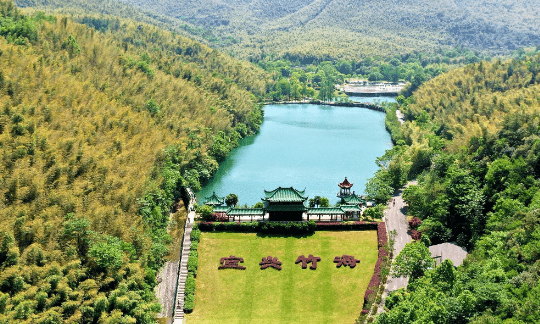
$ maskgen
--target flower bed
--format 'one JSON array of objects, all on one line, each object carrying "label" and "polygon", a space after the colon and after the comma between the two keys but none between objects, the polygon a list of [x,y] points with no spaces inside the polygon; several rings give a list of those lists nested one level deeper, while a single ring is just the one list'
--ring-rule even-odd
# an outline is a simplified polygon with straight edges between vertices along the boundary
[{"label": "flower bed", "polygon": [[384,265],[385,257],[389,256],[389,253],[386,251],[385,246],[388,240],[385,223],[380,221],[377,225],[378,243],[379,251],[378,255],[378,259],[375,266],[374,272],[364,296],[364,306],[361,314],[365,314],[369,313],[369,309],[372,303],[372,299],[376,296],[379,291],[381,284],[381,270]]}]

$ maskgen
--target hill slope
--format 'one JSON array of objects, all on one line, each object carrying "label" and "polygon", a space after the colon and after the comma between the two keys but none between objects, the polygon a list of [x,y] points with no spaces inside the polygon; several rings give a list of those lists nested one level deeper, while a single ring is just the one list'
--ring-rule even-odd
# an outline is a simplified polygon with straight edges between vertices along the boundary
[{"label": "hill slope", "polygon": [[522,47],[540,44],[540,15],[538,3],[514,0],[494,1],[439,0],[435,1],[418,0],[405,2],[394,0],[379,1],[371,0],[360,1],[346,0],[298,0],[286,2],[278,1],[242,0],[232,1],[210,0],[197,1],[183,0],[178,1],[162,0],[111,0],[96,2],[85,0],[16,0],[20,6],[61,9],[65,12],[72,8],[89,12],[110,14],[125,17],[136,17],[140,20],[183,33],[189,33],[212,46],[234,54],[238,57],[257,60],[269,55],[275,55],[308,63],[314,60],[335,59],[339,58],[357,60],[371,56],[381,56],[385,57],[417,51],[432,51],[441,47],[464,46],[474,50],[502,53]]},{"label": "hill slope", "polygon": [[158,309],[153,292],[156,271],[164,261],[170,239],[167,233],[169,215],[183,185],[198,186],[217,169],[217,161],[224,158],[241,137],[257,131],[262,119],[262,113],[254,98],[265,91],[264,73],[249,64],[236,61],[192,40],[145,25],[112,19],[86,17],[86,24],[101,26],[104,33],[61,17],[47,16],[41,13],[33,17],[22,16],[10,1],[0,1],[0,219],[0,322],[34,322],[39,323],[116,321],[146,323],[152,322]]},{"label": "hill slope", "polygon": [[[540,55],[524,59],[475,63],[439,76],[421,86],[411,99],[399,100],[409,120],[402,128],[394,128],[394,135],[399,144],[381,159],[383,168],[377,172],[374,193],[385,187],[381,183],[397,188],[409,179],[416,178],[419,184],[405,190],[403,196],[407,203],[409,214],[420,218],[422,222],[418,228],[422,235],[422,242],[414,244],[438,244],[444,242],[456,242],[470,252],[463,265],[456,270],[450,262],[433,269],[419,267],[416,278],[411,278],[407,289],[398,291],[386,300],[387,312],[381,314],[376,322],[383,324],[410,322],[415,323],[537,323],[540,319],[540,306],[538,296],[540,289],[540,220],[538,212],[540,205],[540,103],[538,74],[540,70]],[[400,124],[395,119],[393,125]]]},{"label": "hill slope", "polygon": [[429,50],[442,45],[465,46],[477,50],[501,51],[540,43],[540,14],[537,2],[526,2],[515,0],[495,1],[439,0],[435,1],[417,0],[407,2],[394,0],[379,1],[327,0],[266,1],[254,0],[223,1],[217,0],[190,1],[186,0],[174,1],[166,0],[126,0],[126,2],[210,29],[219,37],[232,36],[239,42],[225,47],[241,57],[259,57],[264,54],[276,53],[295,59],[323,58],[327,57],[356,59],[367,56],[396,54],[410,51],[414,49]]}]

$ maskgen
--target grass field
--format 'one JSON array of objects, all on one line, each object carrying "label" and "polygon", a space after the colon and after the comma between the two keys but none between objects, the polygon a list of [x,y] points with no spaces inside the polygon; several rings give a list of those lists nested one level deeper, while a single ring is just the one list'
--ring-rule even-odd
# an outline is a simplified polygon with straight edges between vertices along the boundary
[{"label": "grass field", "polygon": [[[353,323],[361,312],[364,293],[371,278],[378,255],[376,231],[338,232],[328,232],[320,231],[311,236],[302,238],[290,237],[262,237],[255,234],[223,233],[203,233],[199,248],[199,267],[196,286],[196,297],[194,311],[187,316],[187,324],[205,323]],[[232,255],[244,258],[245,270],[226,269],[218,270],[220,258]],[[300,264],[294,264],[298,256],[311,254],[321,257],[316,270],[302,269]],[[344,254],[351,255],[362,261],[355,268],[343,267],[337,269],[333,258]],[[282,264],[282,271],[271,268],[260,270],[259,262],[266,256],[278,257]]]}]

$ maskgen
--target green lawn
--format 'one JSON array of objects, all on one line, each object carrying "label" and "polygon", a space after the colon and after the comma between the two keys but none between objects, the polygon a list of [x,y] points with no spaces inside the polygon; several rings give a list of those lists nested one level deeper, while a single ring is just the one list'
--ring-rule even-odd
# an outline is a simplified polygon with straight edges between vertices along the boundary
[{"label": "green lawn", "polygon": [[[285,237],[260,237],[254,234],[222,233],[203,233],[199,248],[199,267],[197,279],[195,307],[193,313],[187,316],[187,324],[204,323],[353,323],[361,312],[364,293],[372,275],[377,258],[377,231],[339,232],[326,232],[322,231],[305,238]],[[226,269],[218,270],[220,258],[232,255],[244,258],[245,270]],[[316,270],[302,269],[300,264],[294,263],[299,255],[311,255],[322,257]],[[355,268],[343,267],[337,269],[333,258],[344,254],[351,255],[362,261]],[[259,262],[266,256],[277,257],[282,263],[282,272],[271,268],[260,270]]]}]

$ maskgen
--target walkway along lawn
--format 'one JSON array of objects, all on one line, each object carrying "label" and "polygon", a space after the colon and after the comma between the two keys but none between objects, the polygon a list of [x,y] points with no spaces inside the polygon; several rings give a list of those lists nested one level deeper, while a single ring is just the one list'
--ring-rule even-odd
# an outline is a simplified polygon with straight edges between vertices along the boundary
[{"label": "walkway along lawn", "polygon": [[[186,316],[188,324],[205,323],[354,323],[362,309],[364,293],[372,276],[378,255],[376,230],[347,232],[320,231],[311,236],[299,238],[289,237],[258,236],[254,234],[232,233],[203,233],[199,247],[199,268],[196,283],[195,305],[193,313]],[[230,256],[243,257],[246,270],[225,269],[218,270],[221,258]],[[310,255],[321,257],[316,270],[302,269],[302,265],[294,263],[300,255]],[[354,268],[344,267],[337,268],[333,258],[344,255],[353,256],[361,261]],[[277,257],[281,263],[281,272],[271,267],[261,270],[259,264],[263,257]]]}]

